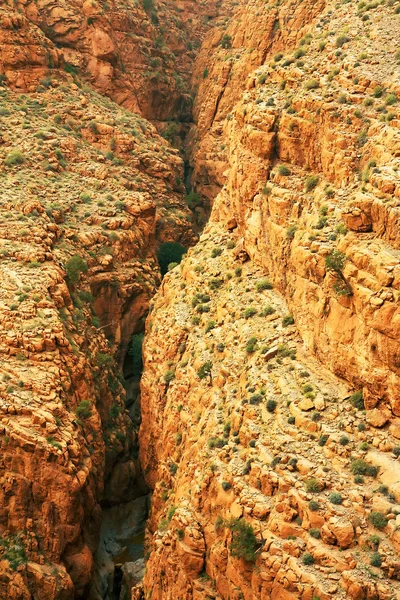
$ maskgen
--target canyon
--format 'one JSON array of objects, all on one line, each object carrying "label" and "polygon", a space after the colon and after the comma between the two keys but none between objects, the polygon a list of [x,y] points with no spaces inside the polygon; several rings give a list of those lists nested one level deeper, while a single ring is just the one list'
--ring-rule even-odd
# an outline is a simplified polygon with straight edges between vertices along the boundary
[{"label": "canyon", "polygon": [[318,0],[181,1],[8,0],[0,8],[0,598],[15,600],[170,600],[257,600],[400,599],[400,173],[400,1],[365,2]]}]

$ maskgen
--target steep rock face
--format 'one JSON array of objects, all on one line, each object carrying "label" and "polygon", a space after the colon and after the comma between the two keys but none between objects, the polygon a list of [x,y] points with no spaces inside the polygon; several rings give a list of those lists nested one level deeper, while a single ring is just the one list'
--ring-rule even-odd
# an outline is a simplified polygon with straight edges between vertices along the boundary
[{"label": "steep rock face", "polygon": [[198,189],[211,203],[226,180],[226,171],[229,165],[228,156],[228,148],[223,135],[224,122],[232,117],[231,111],[241,96],[247,77],[254,69],[265,63],[268,58],[278,52],[287,51],[296,47],[302,37],[325,7],[327,1],[323,0],[309,4],[295,1],[282,3],[273,6],[253,0],[238,8],[233,18],[228,23],[213,29],[205,39],[196,62],[193,81],[196,92],[194,108],[194,117],[197,125],[192,134],[195,141],[193,151],[194,178]]},{"label": "steep rock face", "polygon": [[[269,43],[274,53],[265,55],[259,68],[244,79],[241,54],[246,46],[236,31],[241,22],[237,17],[227,29],[232,35],[232,55],[236,38],[241,49],[230,61],[241,74],[242,83],[215,79],[202,84],[199,94],[199,132],[213,122],[211,133],[205,133],[202,143],[209,151],[214,145],[214,127],[227,159],[210,165],[211,154],[198,153],[196,169],[212,181],[211,189],[227,183],[215,204],[214,220],[235,219],[248,254],[265,268],[287,298],[303,338],[311,350],[340,375],[364,388],[369,408],[382,401],[391,406],[395,415],[400,416],[398,348],[398,209],[399,185],[397,172],[399,143],[397,97],[400,85],[395,48],[383,43],[388,30],[396,38],[398,26],[392,7],[378,7],[365,19],[355,6],[323,10],[324,4],[313,4],[313,13],[301,3],[296,10],[304,10],[303,21],[308,20],[308,33],[300,40],[287,33],[289,43],[284,52],[274,52],[280,48]],[[325,257],[335,251],[343,254],[344,265],[326,269]],[[209,72],[227,67],[219,61],[219,49]],[[281,14],[291,15],[293,10],[290,2],[279,7]],[[297,49],[291,51],[291,40],[298,43]],[[214,111],[210,106],[219,106],[212,122]],[[349,18],[352,30],[345,30]],[[243,91],[238,101],[240,86]]]},{"label": "steep rock face", "polygon": [[166,241],[176,241],[189,246],[197,239],[190,225],[191,217],[184,200],[182,159],[157,134],[151,123],[124,110],[98,94],[54,73],[37,92],[23,95],[2,86],[0,93],[2,127],[0,153],[2,169],[0,210],[1,268],[0,383],[0,528],[1,568],[0,596],[11,599],[88,597],[94,568],[93,557],[100,533],[101,503],[110,506],[129,501],[146,492],[137,456],[138,439],[125,406],[125,393],[115,359],[122,363],[132,333],[145,314],[160,277],[155,255],[157,246]]},{"label": "steep rock face", "polygon": [[[218,2],[210,2],[200,6],[192,0],[156,2],[113,2],[111,6],[103,0],[96,2],[85,0],[65,0],[55,3],[49,0],[35,2],[7,2],[1,10],[3,29],[0,40],[3,49],[0,64],[1,70],[15,88],[33,91],[50,69],[61,68],[72,74],[88,77],[91,83],[100,93],[109,95],[120,104],[154,121],[180,120],[188,122],[191,118],[191,96],[189,90],[191,67],[198,47],[205,33],[219,13]],[[229,7],[230,3],[226,1],[224,8]]]},{"label": "steep rock face", "polygon": [[[225,599],[310,598],[398,598],[400,593],[398,577],[399,554],[398,518],[400,487],[397,452],[391,453],[399,441],[388,431],[379,429],[390,415],[386,414],[380,422],[353,405],[347,385],[321,366],[303,346],[285,302],[264,276],[264,271],[249,261],[242,265],[243,246],[237,235],[227,233],[220,224],[211,224],[185,261],[165,277],[149,315],[144,349],[145,367],[142,383],[141,461],[146,477],[154,488],[151,516],[148,525],[149,557],[142,587],[134,588],[132,598],[150,597],[164,600],[176,597]],[[379,553],[382,569],[369,567],[375,545],[376,526],[380,527]],[[379,512],[381,523],[371,514]]]},{"label": "steep rock face", "polygon": [[225,26],[206,37],[195,68],[197,130],[192,131],[193,164],[200,192],[214,202],[210,224],[195,251],[164,280],[148,318],[142,391],[141,462],[155,497],[148,527],[149,558],[143,585],[134,587],[131,597],[240,599],[398,598],[399,520],[398,462],[400,429],[398,300],[399,136],[399,50],[389,41],[398,38],[398,4],[377,5],[285,2],[275,6],[255,1],[242,6]]}]

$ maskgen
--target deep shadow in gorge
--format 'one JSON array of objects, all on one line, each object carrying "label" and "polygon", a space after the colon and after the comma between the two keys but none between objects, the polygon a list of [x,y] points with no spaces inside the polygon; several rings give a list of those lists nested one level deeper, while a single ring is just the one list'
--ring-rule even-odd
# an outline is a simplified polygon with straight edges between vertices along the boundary
[{"label": "deep shadow in gorge", "polygon": [[[121,502],[114,504],[107,501],[102,503],[102,520],[99,545],[95,557],[96,570],[89,600],[130,600],[130,591],[133,586],[140,582],[144,574],[144,533],[150,509],[151,491],[146,484],[139,459],[139,428],[141,424],[140,384],[143,366],[141,349],[145,333],[145,324],[147,310],[144,305],[150,298],[139,295],[137,299],[141,310],[136,310],[133,304],[129,307],[133,318],[129,324],[129,310],[121,314],[121,322],[116,328],[124,333],[120,340],[113,338],[109,340],[117,346],[116,354],[120,371],[120,378],[126,391],[125,407],[129,414],[132,424],[134,440],[130,450],[136,467],[134,490],[128,490],[129,497],[125,503],[125,496]],[[211,212],[210,200],[196,191],[196,178],[192,154],[195,150],[193,140],[193,130],[196,126],[193,113],[193,100],[188,110],[187,98],[182,97],[182,103],[176,102],[176,113],[167,121],[154,123],[161,134],[178,150],[183,162],[182,182],[185,190],[186,202],[192,214],[190,227],[199,237],[207,223]],[[170,231],[167,238],[161,234],[162,241],[156,241],[156,256],[162,278],[173,264],[178,264],[187,251],[187,245],[183,245],[181,232]],[[106,322],[112,313],[112,298],[104,307],[100,298],[99,305],[103,310],[101,321]],[[177,133],[172,140],[163,134],[171,123],[176,126]],[[118,461],[124,461],[128,457],[120,456],[112,469],[119,468]],[[130,327],[131,333],[128,344],[126,334]],[[176,93],[176,89],[170,89],[171,99]],[[119,292],[113,288],[111,293],[115,295]],[[111,471],[109,479],[114,477]]]},{"label": "deep shadow in gorge", "polygon": [[[121,480],[119,485],[124,486],[124,474],[133,482],[133,488],[125,490],[121,501],[115,503],[109,498],[101,503],[102,518],[99,543],[95,557],[95,571],[92,588],[90,594],[90,599],[115,600],[126,597],[129,590],[143,575],[144,563],[144,529],[149,510],[149,490],[144,480],[139,460],[138,431],[140,424],[140,381],[142,370],[141,350],[144,333],[144,317],[135,324],[125,356],[121,361],[120,377],[126,391],[125,407],[129,414],[132,424],[132,437],[129,456],[122,455],[116,459],[108,479],[105,483],[106,491],[116,473]],[[131,473],[133,463],[135,473]]]},{"label": "deep shadow in gorge", "polygon": [[[146,312],[135,324],[125,354],[120,357],[120,379],[123,383],[126,393],[125,407],[128,412],[132,425],[132,439],[130,456],[122,455],[113,459],[113,466],[104,487],[115,487],[115,472],[120,480],[120,487],[124,487],[124,474],[132,460],[135,466],[135,473],[126,473],[130,480],[134,480],[133,488],[126,489],[121,501],[113,502],[109,497],[101,503],[102,515],[99,544],[95,556],[95,571],[92,588],[89,596],[90,600],[129,600],[129,590],[142,579],[144,570],[144,532],[150,508],[150,491],[145,481],[139,458],[139,429],[141,422],[140,385],[143,367],[142,354],[142,346],[145,333],[145,324]],[[171,257],[179,263],[186,249],[179,244],[170,242],[164,258],[168,255],[168,262],[159,260],[161,271],[164,276]],[[178,255],[168,254],[171,245],[173,250],[178,250]]]}]

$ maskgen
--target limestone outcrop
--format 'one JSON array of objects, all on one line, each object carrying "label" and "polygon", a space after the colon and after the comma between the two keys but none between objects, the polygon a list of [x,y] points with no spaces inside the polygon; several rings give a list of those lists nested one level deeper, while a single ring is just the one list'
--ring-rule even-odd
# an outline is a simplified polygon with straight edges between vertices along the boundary
[{"label": "limestone outcrop", "polygon": [[[132,333],[141,329],[150,300],[161,279],[155,251],[165,242],[178,242],[187,247],[196,241],[185,199],[182,157],[159,135],[152,124],[54,69],[51,76],[27,94],[21,94],[4,80],[0,92],[1,129],[0,256],[0,506],[1,598],[89,598],[95,564],[93,558],[99,541],[102,507],[128,504],[147,492],[138,460],[138,436],[126,408],[126,396],[121,369]],[[10,24],[15,36],[20,34],[18,23]]]},{"label": "limestone outcrop", "polygon": [[134,588],[132,598],[174,598],[257,599],[400,598],[398,577],[399,477],[399,316],[397,271],[399,267],[399,49],[389,40],[398,39],[399,9],[396,3],[263,3],[256,0],[238,6],[233,18],[206,36],[194,70],[196,127],[192,131],[192,161],[199,191],[212,203],[211,221],[195,250],[163,281],[147,321],[142,388],[141,464],[154,494],[148,529],[149,558],[143,583]]},{"label": "limestone outcrop", "polygon": [[142,383],[141,463],[147,480],[154,490],[151,515],[148,524],[148,559],[143,583],[133,588],[132,599],[144,598],[149,592],[154,599],[190,598],[239,599],[352,598],[400,598],[398,534],[400,506],[399,443],[396,431],[363,410],[362,397],[318,362],[310,353],[298,333],[288,305],[265,276],[265,270],[248,260],[243,264],[242,242],[237,233],[227,233],[223,222],[210,224],[196,247],[190,250],[184,262],[165,277],[148,317],[144,350],[145,366]]}]

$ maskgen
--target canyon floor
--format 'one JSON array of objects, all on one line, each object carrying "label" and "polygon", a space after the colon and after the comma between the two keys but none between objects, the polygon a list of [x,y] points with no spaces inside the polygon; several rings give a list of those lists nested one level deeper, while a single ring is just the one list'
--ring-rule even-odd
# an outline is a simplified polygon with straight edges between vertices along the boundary
[{"label": "canyon floor", "polygon": [[8,0],[0,6],[0,596],[3,600],[330,600],[400,600],[400,0],[352,1],[283,1],[101,0]]}]

